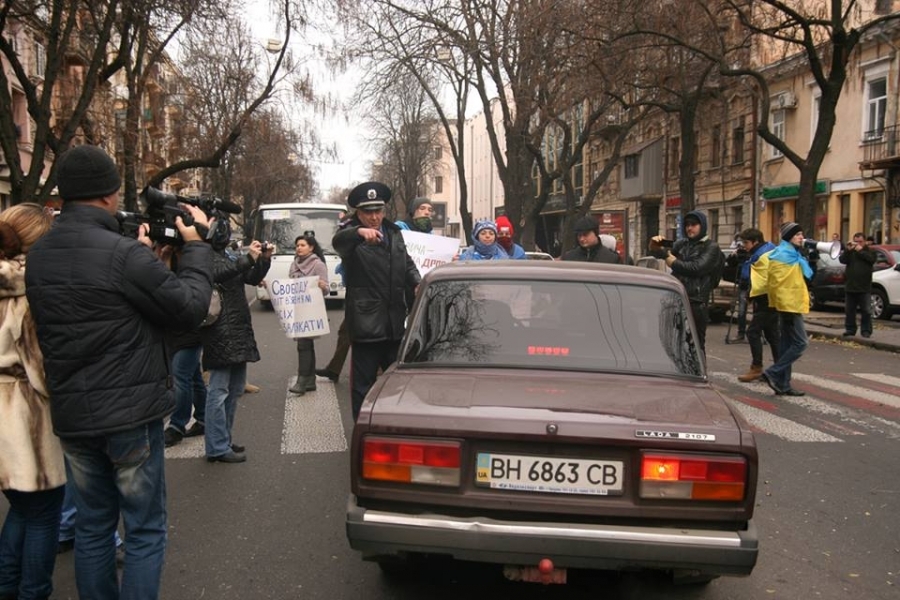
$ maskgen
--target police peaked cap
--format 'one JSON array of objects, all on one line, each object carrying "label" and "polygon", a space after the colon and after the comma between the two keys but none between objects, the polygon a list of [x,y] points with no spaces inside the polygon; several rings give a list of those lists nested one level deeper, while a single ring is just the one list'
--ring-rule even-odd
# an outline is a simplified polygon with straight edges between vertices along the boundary
[{"label": "police peaked cap", "polygon": [[368,210],[376,210],[384,207],[386,203],[390,200],[392,194],[391,190],[387,185],[377,182],[365,182],[355,187],[348,195],[348,204],[351,209]]}]

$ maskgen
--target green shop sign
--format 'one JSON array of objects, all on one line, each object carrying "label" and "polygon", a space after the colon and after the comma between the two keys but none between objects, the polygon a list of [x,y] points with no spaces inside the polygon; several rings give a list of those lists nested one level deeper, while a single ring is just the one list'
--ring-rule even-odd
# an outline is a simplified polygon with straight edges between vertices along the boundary
[{"label": "green shop sign", "polygon": [[[763,188],[762,193],[763,199],[768,200],[790,198],[799,196],[799,184],[769,188]],[[815,194],[818,195],[828,193],[828,182],[825,180],[817,180],[815,186]]]}]

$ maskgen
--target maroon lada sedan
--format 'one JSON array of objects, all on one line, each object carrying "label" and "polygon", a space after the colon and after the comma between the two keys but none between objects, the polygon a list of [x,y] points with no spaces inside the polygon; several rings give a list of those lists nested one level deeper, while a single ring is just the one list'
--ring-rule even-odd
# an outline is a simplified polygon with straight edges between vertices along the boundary
[{"label": "maroon lada sedan", "polygon": [[461,262],[433,269],[423,280],[397,363],[381,376],[367,397],[353,433],[351,463],[352,488],[345,527],[352,547],[394,574],[429,554],[497,564],[511,580],[565,583],[567,569],[666,570],[681,582],[705,582],[719,575],[749,575],[757,560],[758,540],[752,520],[759,467],[754,437],[727,399],[709,383],[682,285],[668,274],[628,266],[532,261]]}]

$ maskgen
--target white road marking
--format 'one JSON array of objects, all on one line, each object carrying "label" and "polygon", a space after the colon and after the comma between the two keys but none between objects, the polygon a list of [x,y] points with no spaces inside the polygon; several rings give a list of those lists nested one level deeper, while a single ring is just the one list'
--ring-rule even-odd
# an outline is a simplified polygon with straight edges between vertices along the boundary
[{"label": "white road marking", "polygon": [[789,441],[798,442],[842,442],[843,440],[820,431],[800,424],[793,421],[773,414],[733,399],[732,404],[737,408],[748,422],[763,431]]},{"label": "white road marking", "polygon": [[[794,405],[817,414],[838,419],[843,422],[856,427],[869,430],[889,436],[895,439],[900,437],[900,424],[845,405],[832,403],[808,394],[802,397],[780,396],[774,396],[766,384],[757,382],[750,383],[740,382],[735,374],[724,372],[714,372],[710,374],[714,379],[724,381],[732,385],[744,388],[753,393],[761,393],[772,398],[775,402]],[[820,378],[814,384],[822,388],[830,388],[833,381]],[[737,408],[742,411],[745,404],[738,402]],[[854,433],[848,432],[848,435],[862,435],[862,432]],[[810,380],[815,380],[815,377],[808,376]]]},{"label": "white road marking", "polygon": [[851,373],[852,376],[867,380],[900,388],[900,377],[897,377],[884,374],[866,373]]},{"label": "white road marking", "polygon": [[[281,450],[282,454],[320,453],[344,451],[348,448],[334,384],[326,379],[317,378],[317,390],[307,392],[301,396],[287,393]],[[288,387],[292,386],[296,378],[291,378]]]},{"label": "white road marking", "polygon": [[[810,383],[831,391],[845,394],[851,397],[864,399],[869,401],[894,407],[900,409],[900,396],[879,391],[867,389],[853,384],[837,381],[830,380],[824,381],[822,378],[800,373],[793,373],[792,379]],[[877,381],[881,382],[882,380],[880,376],[875,376]],[[861,378],[862,374],[856,374],[856,376]]]},{"label": "white road marking", "polygon": [[205,437],[201,435],[193,437],[185,438],[178,444],[174,446],[165,449],[165,459],[175,459],[196,458],[205,457]]}]

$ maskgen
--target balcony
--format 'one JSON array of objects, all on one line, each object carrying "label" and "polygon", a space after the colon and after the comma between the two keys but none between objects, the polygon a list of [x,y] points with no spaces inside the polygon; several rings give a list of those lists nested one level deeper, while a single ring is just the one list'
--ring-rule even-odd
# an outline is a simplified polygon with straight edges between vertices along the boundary
[{"label": "balcony", "polygon": [[900,167],[900,129],[900,125],[893,125],[880,130],[866,132],[863,137],[863,159],[860,164],[860,170],[875,170],[896,167]]}]

